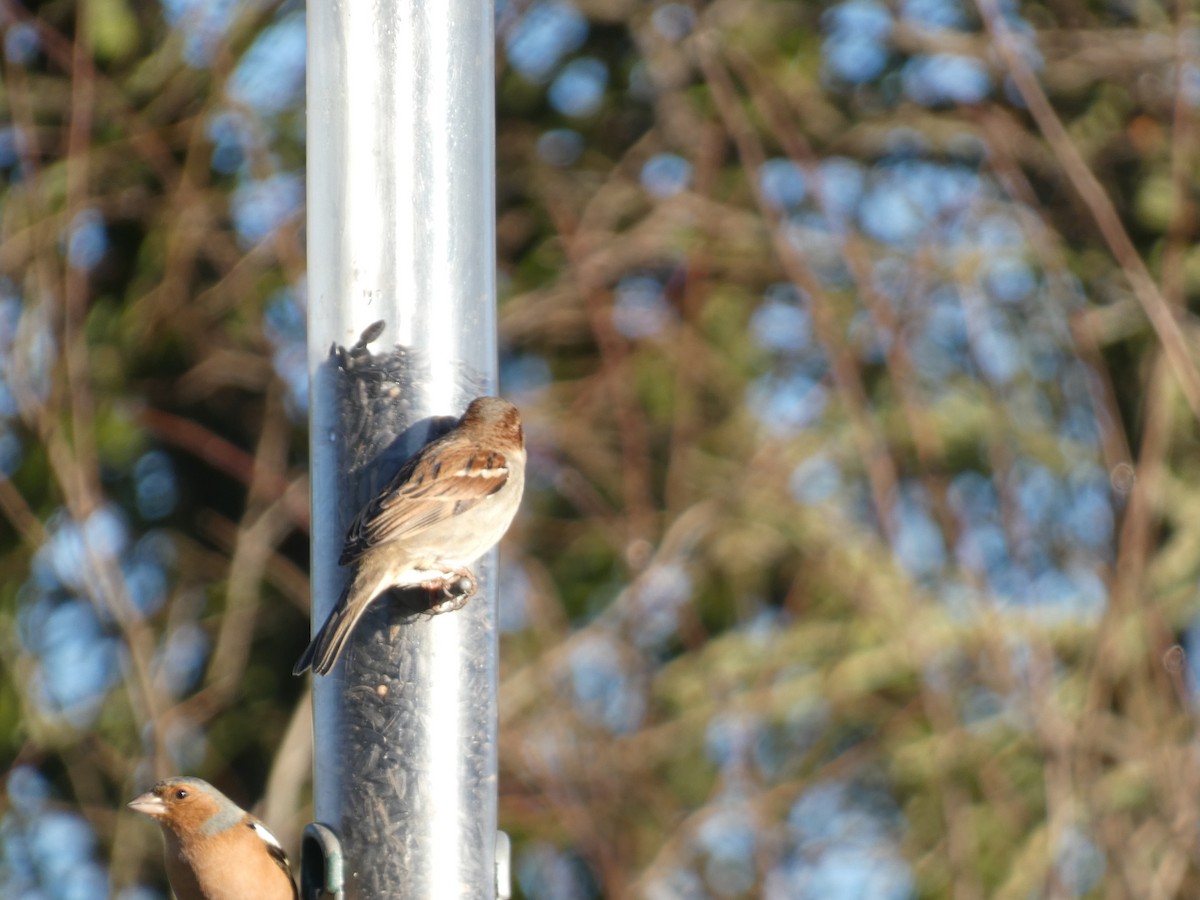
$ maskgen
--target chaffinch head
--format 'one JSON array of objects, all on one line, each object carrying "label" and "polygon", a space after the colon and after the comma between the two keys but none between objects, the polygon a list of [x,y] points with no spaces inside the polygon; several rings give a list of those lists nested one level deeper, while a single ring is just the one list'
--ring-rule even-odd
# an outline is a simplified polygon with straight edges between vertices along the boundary
[{"label": "chaffinch head", "polygon": [[178,900],[296,900],[298,895],[290,873],[287,857],[280,844],[263,823],[239,807],[214,787],[201,779],[181,776],[163,780],[128,804],[129,808],[157,819],[164,837],[166,869],[171,888]]}]

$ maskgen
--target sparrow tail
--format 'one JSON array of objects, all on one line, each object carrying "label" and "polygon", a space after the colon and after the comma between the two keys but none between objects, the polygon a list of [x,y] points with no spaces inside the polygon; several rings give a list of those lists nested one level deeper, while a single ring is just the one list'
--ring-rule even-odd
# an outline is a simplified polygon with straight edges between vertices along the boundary
[{"label": "sparrow tail", "polygon": [[381,589],[381,585],[374,585],[374,590],[367,591],[362,583],[364,573],[360,570],[348,585],[324,624],[299,658],[293,669],[293,675],[300,675],[311,667],[315,675],[325,675],[333,668],[344,649],[350,635],[372,600]]}]

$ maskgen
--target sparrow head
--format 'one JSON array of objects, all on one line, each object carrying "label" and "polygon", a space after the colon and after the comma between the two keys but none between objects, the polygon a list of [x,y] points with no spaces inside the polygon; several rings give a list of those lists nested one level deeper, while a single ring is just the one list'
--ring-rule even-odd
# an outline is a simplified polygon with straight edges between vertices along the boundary
[{"label": "sparrow head", "polygon": [[520,416],[516,407],[504,399],[497,397],[486,396],[477,398],[470,403],[461,419],[461,425],[470,429],[488,432],[501,442],[510,442],[519,447],[524,447],[523,434]]},{"label": "sparrow head", "polygon": [[149,791],[139,796],[128,804],[128,808],[154,818],[164,827],[182,835],[200,834],[210,836],[228,830],[243,820],[247,814],[216,788],[201,779],[181,776],[161,780]]}]

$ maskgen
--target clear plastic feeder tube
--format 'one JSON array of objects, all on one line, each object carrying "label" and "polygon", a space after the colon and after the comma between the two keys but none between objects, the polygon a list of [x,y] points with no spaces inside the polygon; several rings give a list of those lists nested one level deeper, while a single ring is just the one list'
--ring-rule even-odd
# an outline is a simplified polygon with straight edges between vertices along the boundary
[{"label": "clear plastic feeder tube", "polygon": [[[324,621],[350,573],[337,563],[347,527],[360,508],[441,423],[435,417],[459,415],[473,396],[495,392],[493,3],[468,0],[345,2],[311,0],[308,4],[308,314],[312,482],[312,579],[314,628]],[[327,677],[314,677],[315,815],[340,835],[348,900],[423,897],[493,897],[496,823],[496,652],[494,552],[473,566],[480,592],[459,610],[430,617],[382,597],[358,626],[341,661]]]}]

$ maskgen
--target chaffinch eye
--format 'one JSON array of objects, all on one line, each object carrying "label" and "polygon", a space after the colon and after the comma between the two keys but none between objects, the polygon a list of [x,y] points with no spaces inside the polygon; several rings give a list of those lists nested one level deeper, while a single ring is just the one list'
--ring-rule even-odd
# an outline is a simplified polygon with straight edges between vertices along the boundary
[{"label": "chaffinch eye", "polygon": [[180,788],[175,791],[174,795],[176,800],[182,800],[186,799],[189,795],[188,790]]}]

